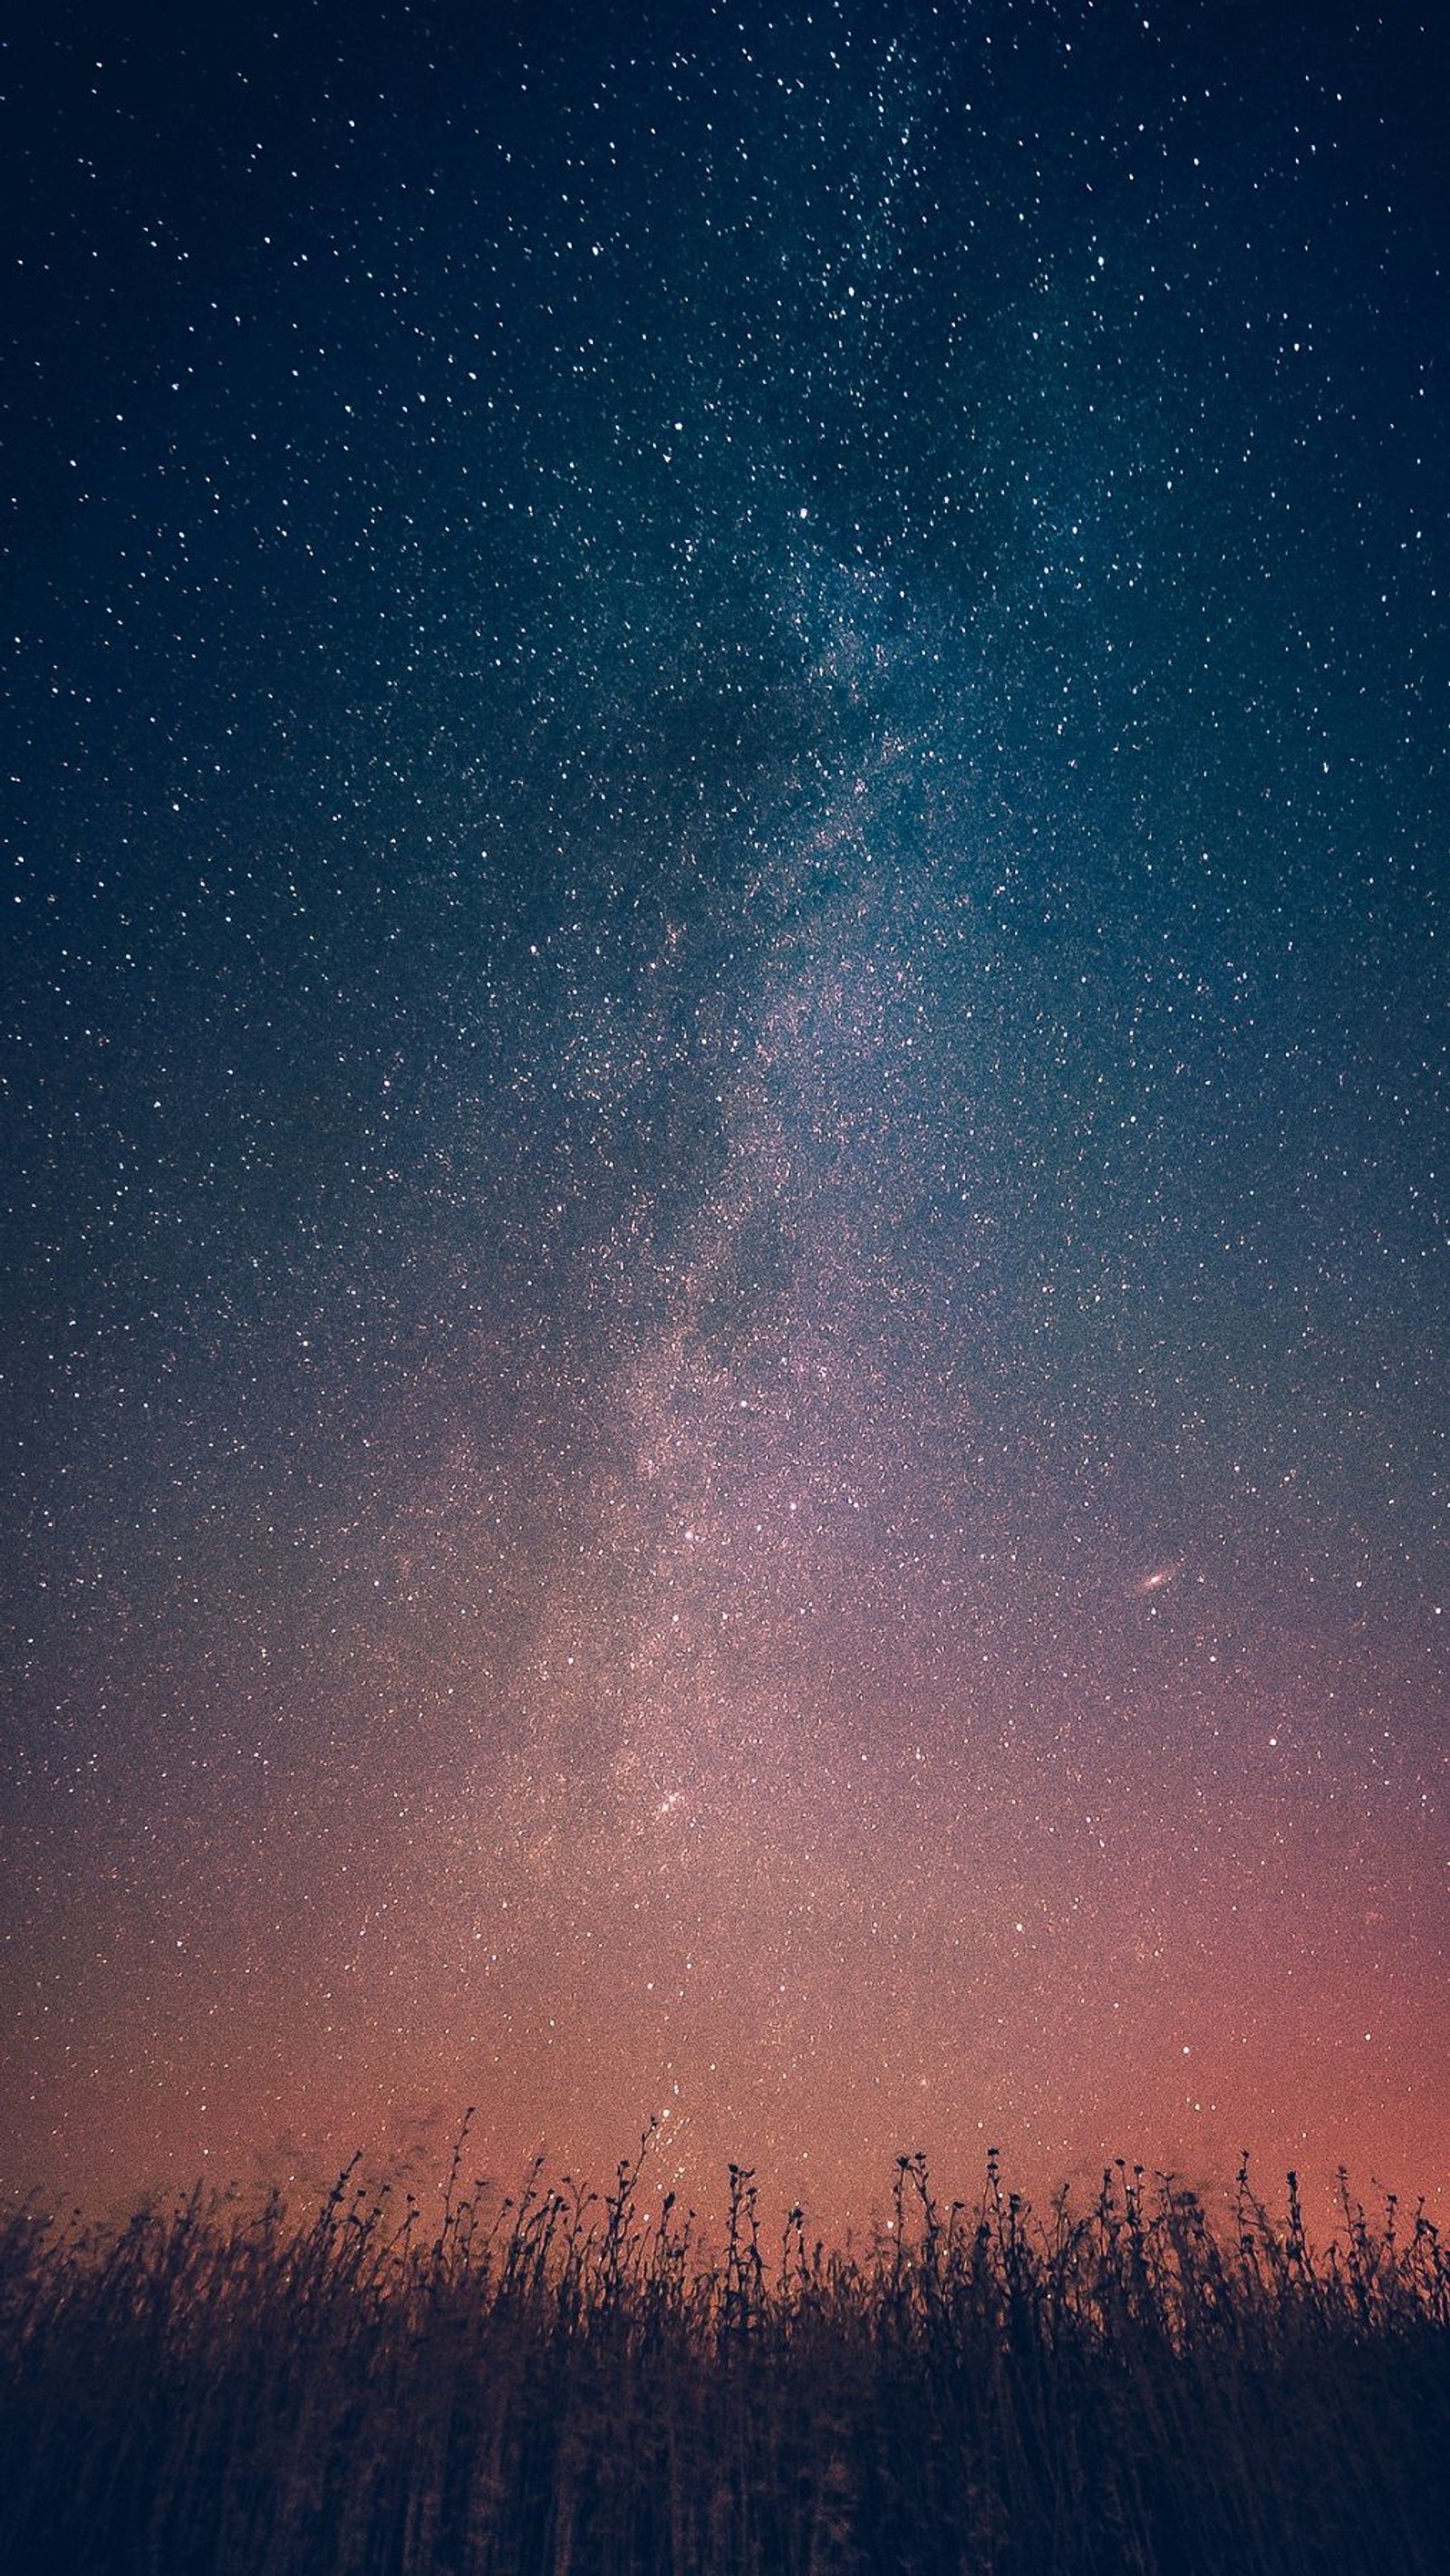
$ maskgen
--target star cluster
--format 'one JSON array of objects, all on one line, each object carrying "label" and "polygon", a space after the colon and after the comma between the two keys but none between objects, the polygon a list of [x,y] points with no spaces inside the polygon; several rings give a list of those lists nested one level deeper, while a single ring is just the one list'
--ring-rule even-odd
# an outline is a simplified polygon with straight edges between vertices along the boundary
[{"label": "star cluster", "polygon": [[350,2153],[427,2150],[476,2101],[480,2153],[509,2180],[534,2153],[598,2176],[658,2113],[666,2166],[705,2207],[728,2155],[833,2225],[864,2217],[898,2148],[967,2183],[989,2138],[1039,2190],[1120,2150],[1222,2179],[1238,2152],[1450,2190],[1444,2026],[1446,455],[1444,55],[1411,14],[1094,5],[452,11],[246,13],[146,41],[118,10],[31,35],[7,65],[9,671],[4,1577],[9,1663],[0,2175],[102,2203],[205,2173],[313,2179]]}]

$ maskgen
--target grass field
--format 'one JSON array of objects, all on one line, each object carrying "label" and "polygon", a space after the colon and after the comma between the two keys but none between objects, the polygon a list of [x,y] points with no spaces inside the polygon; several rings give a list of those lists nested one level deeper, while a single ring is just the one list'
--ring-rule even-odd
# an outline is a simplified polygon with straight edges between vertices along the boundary
[{"label": "grass field", "polygon": [[1242,2170],[1228,2224],[1212,2228],[1192,2193],[1119,2165],[1090,2209],[1060,2199],[1037,2217],[1006,2189],[993,2156],[979,2201],[941,2206],[919,2157],[888,2176],[888,2216],[867,2248],[832,2254],[812,2241],[800,2212],[764,2238],[751,2175],[731,2168],[729,2226],[713,2254],[634,2162],[600,2200],[535,2176],[502,2205],[450,2183],[439,2227],[425,2232],[417,2205],[344,2178],[312,2219],[194,2199],[105,2233],[52,2231],[26,2212],[11,2216],[0,2253],[0,2565],[12,2576],[444,2576],[826,2576],[826,2571],[982,2571],[982,2576],[1419,2576],[1450,2568],[1450,2261],[1433,2225],[1388,2203],[1371,2219],[1346,2192],[1334,2241],[1310,2248],[1292,2176],[1282,2212],[1270,2213]]}]

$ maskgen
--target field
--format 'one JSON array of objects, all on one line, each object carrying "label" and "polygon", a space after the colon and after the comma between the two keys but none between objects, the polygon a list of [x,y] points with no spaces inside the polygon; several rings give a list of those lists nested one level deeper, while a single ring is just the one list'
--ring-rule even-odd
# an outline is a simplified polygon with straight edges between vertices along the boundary
[{"label": "field", "polygon": [[993,2155],[979,2200],[941,2206],[920,2157],[899,2160],[872,2243],[834,2254],[813,2242],[799,2211],[765,2237],[751,2175],[731,2168],[729,2224],[714,2252],[635,2160],[600,2200],[537,2174],[502,2204],[459,2187],[459,2159],[435,2229],[411,2200],[344,2178],[311,2218],[196,2198],[103,2234],[12,2215],[0,2251],[0,2567],[26,2576],[653,2576],[827,2576],[827,2571],[978,2571],[987,2576],[1430,2576],[1450,2565],[1450,2261],[1431,2222],[1388,2201],[1370,2218],[1346,2189],[1333,2241],[1310,2246],[1293,2176],[1280,2212],[1259,2199],[1245,2164],[1222,2226],[1173,2180],[1115,2166],[1094,2206],[1033,2213],[1006,2188]]}]

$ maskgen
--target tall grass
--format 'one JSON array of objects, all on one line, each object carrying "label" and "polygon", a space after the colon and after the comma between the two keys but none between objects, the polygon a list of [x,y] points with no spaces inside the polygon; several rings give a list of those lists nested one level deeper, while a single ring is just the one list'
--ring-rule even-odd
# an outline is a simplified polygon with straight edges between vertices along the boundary
[{"label": "tall grass", "polygon": [[731,2167],[728,2227],[712,2255],[673,2198],[645,2200],[636,2159],[602,2200],[534,2174],[497,2207],[450,2177],[440,2225],[425,2238],[417,2205],[343,2176],[319,2215],[296,2223],[278,2198],[251,2214],[197,2197],[104,2234],[11,2216],[0,2243],[0,2566],[18,2576],[465,2576],[827,2576],[827,2571],[982,2571],[982,2576],[1414,2576],[1450,2567],[1450,2259],[1423,2210],[1406,2224],[1392,2200],[1373,2221],[1344,2191],[1340,2231],[1322,2252],[1310,2247],[1292,2175],[1285,2214],[1271,2214],[1241,2169],[1230,2225],[1213,2228],[1193,2192],[1118,2165],[1087,2209],[1060,2195],[1042,2220],[1004,2186],[994,2153],[979,2200],[942,2206],[919,2156],[898,2161],[888,2217],[864,2250],[827,2252],[795,2209],[767,2242],[751,2174]]}]

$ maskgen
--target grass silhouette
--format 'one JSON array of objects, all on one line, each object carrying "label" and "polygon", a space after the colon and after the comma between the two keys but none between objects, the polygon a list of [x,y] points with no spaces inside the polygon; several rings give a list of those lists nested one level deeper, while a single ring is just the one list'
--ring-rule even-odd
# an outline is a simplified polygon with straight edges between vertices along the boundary
[{"label": "grass silhouette", "polygon": [[977,2202],[940,2205],[920,2156],[897,2161],[887,2219],[863,2249],[828,2252],[795,2209],[766,2244],[752,2174],[732,2166],[727,2227],[713,2254],[672,2195],[646,2209],[636,2157],[601,2199],[535,2172],[501,2204],[460,2187],[461,2139],[436,2230],[425,2238],[418,2204],[343,2175],[320,2213],[296,2220],[277,2196],[253,2212],[201,2195],[104,2232],[12,2214],[0,2240],[0,2567],[21,2576],[607,2576],[824,2576],[885,2569],[922,2576],[1435,2576],[1450,2563],[1450,2259],[1423,2209],[1406,2225],[1393,2199],[1371,2220],[1344,2187],[1335,2239],[1313,2250],[1291,2174],[1285,2215],[1270,2214],[1243,2165],[1226,2227],[1174,2180],[1116,2165],[1087,2209],[1060,2193],[1040,2220],[1003,2182],[994,2152]]}]

